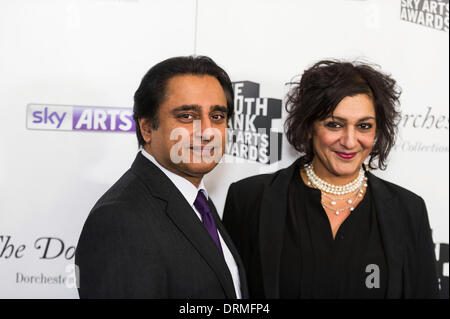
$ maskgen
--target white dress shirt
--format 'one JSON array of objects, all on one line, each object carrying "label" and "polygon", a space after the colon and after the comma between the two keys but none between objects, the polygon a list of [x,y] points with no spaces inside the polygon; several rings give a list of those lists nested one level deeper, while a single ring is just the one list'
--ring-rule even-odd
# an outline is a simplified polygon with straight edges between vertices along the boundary
[{"label": "white dress shirt", "polygon": [[[168,170],[159,164],[154,157],[147,152],[143,149],[141,149],[142,155],[148,159],[154,164],[168,177],[181,193],[190,205],[198,218],[202,221],[200,213],[197,210],[194,205],[195,200],[200,189],[208,200],[208,194],[205,187],[202,179],[198,188],[197,188],[190,182],[186,179]],[[237,298],[240,299],[242,298],[240,286],[240,280],[238,268],[234,258],[232,254],[223,239],[220,233],[219,229],[217,229],[225,260],[230,272],[232,276],[234,286]]]}]

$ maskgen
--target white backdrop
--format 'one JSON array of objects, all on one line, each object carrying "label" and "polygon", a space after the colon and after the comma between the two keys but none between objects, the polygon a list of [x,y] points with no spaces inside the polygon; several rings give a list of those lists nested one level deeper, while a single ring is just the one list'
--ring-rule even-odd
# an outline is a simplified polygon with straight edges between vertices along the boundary
[{"label": "white backdrop", "polygon": [[[132,108],[133,95],[146,71],[157,62],[175,55],[203,54],[211,57],[228,72],[233,81],[250,81],[260,84],[259,97],[283,100],[288,88],[286,83],[313,63],[324,58],[364,59],[378,64],[395,78],[403,89],[400,139],[390,157],[388,169],[383,172],[375,171],[376,175],[403,186],[422,196],[427,204],[441,274],[448,293],[449,183],[448,171],[449,157],[449,65],[448,0],[418,1],[394,0],[251,0],[243,1],[195,0],[175,1],[159,0],[12,1],[0,0],[0,118],[4,121],[0,127],[0,298],[77,298],[77,291],[73,287],[73,252],[84,221],[95,202],[130,166],[138,148],[134,133],[81,131],[35,130],[27,128],[27,104],[120,108]],[[229,184],[244,177],[287,167],[297,156],[283,136],[281,160],[271,165],[254,162],[227,155],[224,160],[204,181],[221,214]],[[281,132],[285,112],[283,103],[283,118],[272,121],[272,130]]]}]

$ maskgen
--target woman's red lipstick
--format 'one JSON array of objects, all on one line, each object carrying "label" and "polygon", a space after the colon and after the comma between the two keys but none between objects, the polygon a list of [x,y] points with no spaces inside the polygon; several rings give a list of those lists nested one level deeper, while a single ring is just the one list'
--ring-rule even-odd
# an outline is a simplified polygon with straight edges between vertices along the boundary
[{"label": "woman's red lipstick", "polygon": [[336,152],[337,155],[344,159],[351,159],[356,156],[357,153],[356,152],[352,153],[348,153]]}]

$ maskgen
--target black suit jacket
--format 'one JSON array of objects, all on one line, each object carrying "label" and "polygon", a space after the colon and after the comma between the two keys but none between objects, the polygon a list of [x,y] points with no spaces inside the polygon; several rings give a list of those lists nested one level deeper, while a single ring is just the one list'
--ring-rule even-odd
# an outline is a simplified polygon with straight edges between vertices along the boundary
[{"label": "black suit jacket", "polygon": [[[236,298],[232,277],[224,259],[206,229],[184,197],[166,175],[139,152],[132,166],[97,202],[85,222],[76,250],[75,262],[79,268],[79,296],[83,298]],[[243,299],[248,296],[243,264],[230,238],[223,227],[213,203],[209,201],[218,230],[232,253],[239,269],[242,295]]]},{"label": "black suit jacket", "polygon": [[[224,224],[237,247],[246,268],[250,298],[279,298],[279,270],[288,206],[288,189],[289,183],[297,167],[295,162],[290,167],[278,171],[272,174],[258,175],[240,181],[231,185],[228,192],[223,218]],[[407,190],[368,173],[368,179],[373,195],[388,268],[388,277],[387,298],[439,298],[435,256],[425,204],[422,198]]]}]

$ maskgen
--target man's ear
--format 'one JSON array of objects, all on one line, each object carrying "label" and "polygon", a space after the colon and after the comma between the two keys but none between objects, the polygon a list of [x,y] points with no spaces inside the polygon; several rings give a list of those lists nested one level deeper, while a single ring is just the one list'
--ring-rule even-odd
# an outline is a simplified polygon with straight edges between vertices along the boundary
[{"label": "man's ear", "polygon": [[151,120],[146,118],[141,118],[137,121],[139,122],[139,127],[143,138],[147,145],[148,144],[149,144],[151,140],[152,126],[150,122],[151,122]]}]

